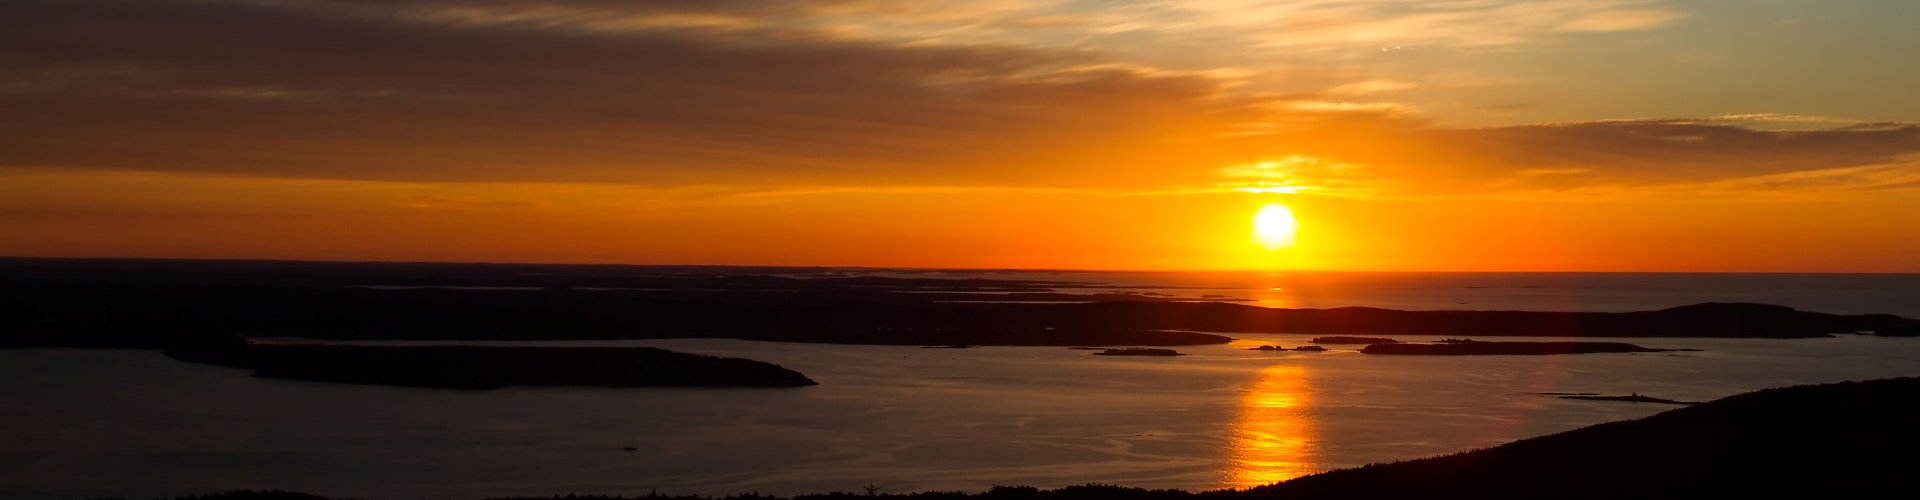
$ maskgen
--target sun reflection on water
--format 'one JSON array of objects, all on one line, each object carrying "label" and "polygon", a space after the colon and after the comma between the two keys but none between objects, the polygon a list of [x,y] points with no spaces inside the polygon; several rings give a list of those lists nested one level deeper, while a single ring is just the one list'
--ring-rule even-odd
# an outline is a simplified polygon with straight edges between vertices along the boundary
[{"label": "sun reflection on water", "polygon": [[1240,399],[1240,406],[1232,426],[1232,435],[1229,445],[1229,461],[1223,487],[1241,489],[1273,483],[1313,473],[1317,456],[1314,422],[1308,412],[1311,403],[1305,369],[1298,366],[1279,365],[1266,368],[1259,373],[1259,378]]},{"label": "sun reflection on water", "polygon": [[1300,308],[1299,298],[1293,289],[1278,287],[1270,287],[1272,288],[1256,289],[1251,291],[1251,300],[1250,305],[1272,308]]}]

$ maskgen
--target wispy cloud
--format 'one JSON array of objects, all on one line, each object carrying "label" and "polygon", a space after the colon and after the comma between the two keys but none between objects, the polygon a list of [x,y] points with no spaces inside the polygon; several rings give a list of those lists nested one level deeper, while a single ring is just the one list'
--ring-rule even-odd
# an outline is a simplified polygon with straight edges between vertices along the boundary
[{"label": "wispy cloud", "polygon": [[[987,182],[1008,182],[1041,164],[1083,170],[1134,158],[1157,144],[1210,135],[1234,113],[1252,113],[1222,101],[1220,91],[1235,83],[1227,73],[1169,71],[1100,61],[1085,54],[999,45],[916,45],[848,40],[806,31],[669,29],[576,33],[532,21],[428,23],[374,3],[263,2],[117,3],[26,1],[0,5],[0,45],[7,48],[6,102],[14,124],[0,140],[0,161],[12,164],[211,171],[316,177],[424,180],[593,180],[631,182],[782,182],[793,175],[856,182],[903,182],[970,175]],[[732,15],[765,14],[744,6]],[[107,36],[73,37],[94,30]]]},{"label": "wispy cloud", "polygon": [[1809,130],[1770,130],[1741,127],[1712,120],[1627,120],[1475,129],[1445,129],[1387,122],[1324,124],[1322,129],[1302,129],[1265,138],[1266,145],[1332,161],[1367,165],[1369,195],[1395,197],[1449,195],[1482,195],[1518,192],[1559,192],[1567,196],[1646,189],[1650,192],[1681,192],[1682,187],[1731,195],[1773,190],[1785,193],[1813,190],[1911,189],[1902,176],[1911,169],[1910,159],[1920,157],[1920,125],[1864,127],[1850,126]]},{"label": "wispy cloud", "polygon": [[[1354,196],[1402,196],[1705,183],[1889,165],[1920,152],[1920,126],[1758,113],[1678,120],[1628,120],[1482,128],[1437,128],[1402,96],[1479,81],[1468,75],[1437,83],[1306,70],[1293,92],[1262,88],[1263,70],[1226,66],[1184,67],[1143,62],[1125,48],[1155,40],[1219,41],[1227,47],[1285,47],[1303,54],[1382,43],[1504,48],[1572,33],[1652,29],[1681,21],[1685,15],[1662,2],[1643,0],[1400,0],[1190,3],[1130,2],[1094,9],[1072,2],[915,3],[873,2],[358,1],[258,0],[151,2],[21,0],[0,5],[0,103],[10,114],[0,133],[0,164],[403,182],[529,182],[745,187],[765,194],[935,186],[945,189],[1066,189],[1122,193],[1246,191]],[[1862,170],[1880,189],[1903,185],[1881,170]]]},{"label": "wispy cloud", "polygon": [[1327,90],[1326,94],[1348,96],[1365,96],[1405,91],[1418,87],[1419,83],[1411,82],[1375,79],[1340,85]]},{"label": "wispy cloud", "polygon": [[1412,46],[1487,47],[1538,43],[1541,37],[1559,33],[1624,31],[1657,28],[1685,18],[1684,13],[1653,0],[1553,0],[1520,2],[1475,0],[1309,0],[1301,1],[1159,2],[1149,11],[1173,21],[1157,24],[1185,34],[1221,33],[1254,41],[1256,45],[1300,49]]}]

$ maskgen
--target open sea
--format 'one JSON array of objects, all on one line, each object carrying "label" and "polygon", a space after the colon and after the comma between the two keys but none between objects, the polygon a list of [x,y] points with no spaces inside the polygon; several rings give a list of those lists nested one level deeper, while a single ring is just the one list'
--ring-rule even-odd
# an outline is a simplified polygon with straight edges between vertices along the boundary
[{"label": "open sea", "polygon": [[[461,498],[578,493],[610,495],[855,492],[870,484],[889,492],[984,489],[996,485],[1060,486],[1092,482],[1193,490],[1252,486],[1324,470],[1462,451],[1672,409],[1671,405],[1559,399],[1546,392],[1630,393],[1699,402],[1767,387],[1920,375],[1920,339],[1848,336],[1820,339],[1623,339],[1647,347],[1701,349],[1695,352],[1542,356],[1366,356],[1345,345],[1324,353],[1248,351],[1258,345],[1305,345],[1310,334],[1242,334],[1230,345],[1180,347],[1177,358],[1114,358],[1058,347],[981,347],[966,349],[770,343],[717,339],[539,343],[551,345],[634,345],[769,361],[805,373],[822,385],[796,389],[630,389],[522,388],[470,391],[344,385],[250,378],[245,371],[173,361],[152,350],[0,349],[0,499],[141,498],[263,487],[362,498]],[[1261,306],[1602,311],[1646,310],[1710,301],[1772,303],[1832,313],[1889,313],[1920,318],[1920,275],[1435,273],[1129,273],[824,269],[799,275],[885,275],[1054,281],[1067,293],[1125,292],[1240,301]]]},{"label": "open sea", "polygon": [[1264,307],[1293,308],[1323,308],[1357,306],[1410,310],[1497,310],[1618,312],[1656,309],[1706,302],[1755,302],[1789,306],[1804,310],[1842,314],[1887,313],[1920,319],[1920,274],[1676,273],[1383,273],[1353,272],[1098,272],[1070,271],[868,270],[824,270],[816,275],[841,276],[882,276],[958,279],[972,278],[1063,282],[1086,288],[1056,288],[1063,293],[1131,292],[1185,298],[1216,297]]}]

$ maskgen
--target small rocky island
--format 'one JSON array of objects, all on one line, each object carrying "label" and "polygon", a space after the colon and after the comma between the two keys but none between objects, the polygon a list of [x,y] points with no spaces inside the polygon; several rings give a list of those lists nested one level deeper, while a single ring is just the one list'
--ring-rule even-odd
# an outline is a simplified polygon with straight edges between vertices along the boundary
[{"label": "small rocky island", "polygon": [[1105,356],[1180,356],[1184,354],[1171,349],[1143,348],[1120,348],[1116,349],[1109,349],[1093,354]]},{"label": "small rocky island", "polygon": [[1643,403],[1651,403],[1681,405],[1692,405],[1703,404],[1699,402],[1681,401],[1655,397],[1633,393],[1629,395],[1606,395],[1594,393],[1568,393],[1548,392],[1541,395],[1555,396],[1562,399],[1600,401],[1613,401]]},{"label": "small rocky island", "polygon": [[1397,343],[1398,341],[1392,338],[1370,337],[1348,336],[1324,336],[1311,339],[1310,342],[1318,344],[1384,344]]},{"label": "small rocky island", "polygon": [[184,361],[255,370],[253,376],[322,382],[458,389],[495,389],[512,386],[679,387],[797,387],[818,384],[800,373],[773,364],[738,358],[725,358],[641,347],[562,347],[267,345],[250,343],[241,337],[223,336],[174,346],[165,351],[168,356]]},{"label": "small rocky island", "polygon": [[1388,355],[1543,355],[1566,354],[1666,352],[1673,350],[1647,348],[1632,344],[1616,342],[1493,342],[1472,341],[1429,344],[1411,343],[1374,344],[1361,349],[1361,353]]},{"label": "small rocky island", "polygon": [[1324,347],[1315,345],[1300,346],[1290,349],[1283,346],[1263,345],[1257,347],[1249,348],[1246,350],[1261,351],[1289,351],[1312,352],[1322,352],[1328,350]]}]

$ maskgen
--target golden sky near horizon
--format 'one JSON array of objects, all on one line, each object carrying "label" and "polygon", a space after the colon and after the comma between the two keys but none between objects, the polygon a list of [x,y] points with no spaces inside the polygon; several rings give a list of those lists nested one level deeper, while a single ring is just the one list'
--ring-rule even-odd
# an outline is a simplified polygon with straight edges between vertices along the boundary
[{"label": "golden sky near horizon", "polygon": [[[1920,272],[1920,67],[1907,61],[1920,47],[1920,3],[1897,0],[1426,0],[894,2],[866,1],[356,0],[22,1],[0,6],[0,255],[1115,269]],[[1256,213],[1284,205],[1297,233],[1255,235]]]}]

